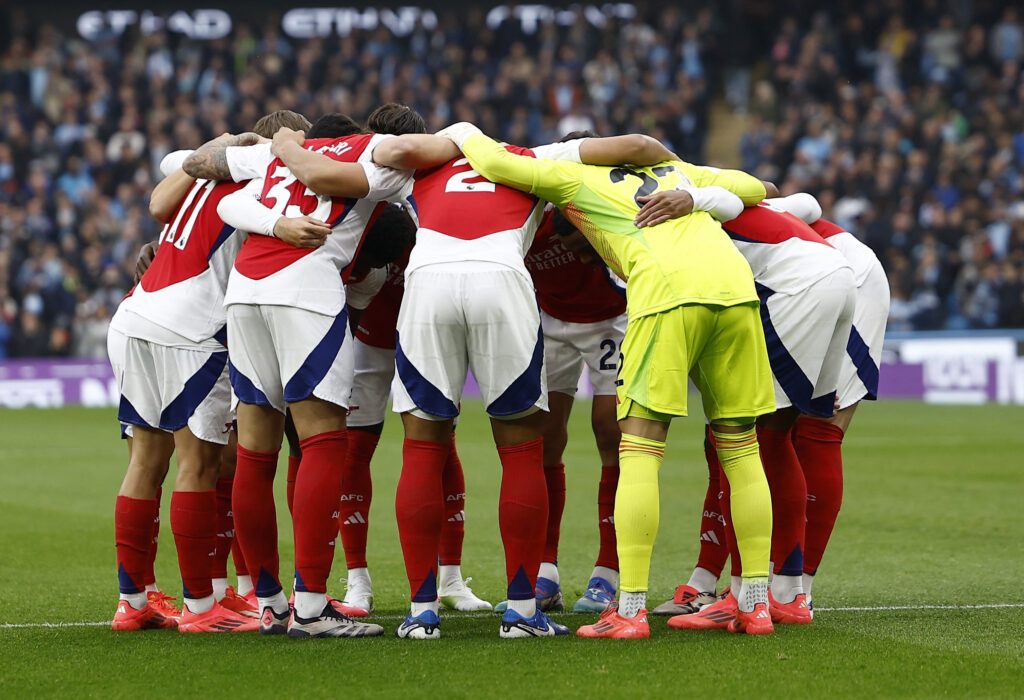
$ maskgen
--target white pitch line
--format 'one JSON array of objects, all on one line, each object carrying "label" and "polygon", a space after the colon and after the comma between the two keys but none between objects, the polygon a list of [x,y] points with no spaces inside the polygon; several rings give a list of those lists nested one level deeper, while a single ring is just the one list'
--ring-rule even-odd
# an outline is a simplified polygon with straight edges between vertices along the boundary
[{"label": "white pitch line", "polygon": [[[816,608],[815,612],[865,612],[931,610],[968,610],[991,609],[1015,609],[1024,608],[1024,603],[995,603],[993,604],[889,606],[859,607],[844,607]],[[0,629],[51,628],[96,627],[109,626],[111,621],[99,622],[69,622],[11,623],[0,623]],[[496,613],[486,612],[477,612],[473,613],[453,613],[445,619],[456,619],[491,618],[498,619]],[[405,617],[401,615],[382,615],[373,617],[370,621],[381,620],[401,620]],[[574,613],[552,613],[556,617],[576,616]]]},{"label": "white pitch line", "polygon": [[982,609],[1019,608],[1024,608],[1024,603],[996,603],[994,604],[941,605],[894,606],[852,607],[815,608],[816,612],[878,611],[923,610],[959,610]]}]

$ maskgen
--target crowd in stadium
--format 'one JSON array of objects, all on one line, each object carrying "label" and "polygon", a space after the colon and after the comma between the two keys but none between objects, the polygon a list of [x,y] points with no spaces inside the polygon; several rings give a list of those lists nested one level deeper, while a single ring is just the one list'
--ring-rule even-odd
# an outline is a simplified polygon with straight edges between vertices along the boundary
[{"label": "crowd in stadium", "polygon": [[490,133],[516,143],[546,143],[573,129],[593,127],[602,134],[641,132],[656,136],[692,162],[704,161],[710,101],[723,93],[731,108],[749,117],[736,166],[779,183],[783,194],[804,190],[817,194],[827,215],[859,235],[880,255],[891,278],[893,329],[1024,327],[1024,26],[1018,10],[1000,3],[930,1],[892,10],[880,2],[857,3],[850,9],[762,19],[773,32],[743,37],[712,8],[685,15],[676,7],[652,7],[631,21],[609,22],[602,32],[583,22],[567,30],[544,24],[531,36],[512,23],[497,32],[485,27],[482,13],[441,14],[438,28],[395,39],[388,30],[301,41],[285,39],[273,20],[254,28],[241,24],[229,39],[198,43],[162,33],[88,42],[11,15],[0,73],[0,356],[103,356],[107,321],[132,280],[137,250],[160,230],[145,209],[160,159],[173,148],[197,145],[213,134],[243,130],[263,113],[285,106],[314,116],[341,108],[359,118],[389,99],[413,105],[435,130],[457,120],[471,120]]}]

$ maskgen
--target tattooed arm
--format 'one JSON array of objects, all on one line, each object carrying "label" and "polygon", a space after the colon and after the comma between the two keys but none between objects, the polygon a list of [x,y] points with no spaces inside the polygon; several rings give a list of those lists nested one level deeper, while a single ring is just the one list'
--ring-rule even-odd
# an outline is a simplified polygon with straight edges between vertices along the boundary
[{"label": "tattooed arm", "polygon": [[236,136],[227,134],[222,135],[208,142],[199,148],[186,158],[182,166],[186,173],[192,177],[216,180],[232,180],[232,174],[228,163],[227,152],[227,147],[248,146],[258,143],[260,138],[256,133],[247,132]]}]

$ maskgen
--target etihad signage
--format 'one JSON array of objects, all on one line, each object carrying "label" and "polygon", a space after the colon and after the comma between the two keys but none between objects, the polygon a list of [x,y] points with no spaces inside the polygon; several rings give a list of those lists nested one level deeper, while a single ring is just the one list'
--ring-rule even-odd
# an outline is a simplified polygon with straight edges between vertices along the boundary
[{"label": "etihad signage", "polygon": [[[348,7],[297,8],[283,13],[281,31],[290,38],[301,39],[332,36],[347,36],[356,30],[371,31],[384,27],[397,37],[409,36],[418,26],[432,31],[437,25],[439,19],[433,9],[416,6],[405,6],[396,8]],[[96,10],[85,12],[78,17],[77,30],[82,37],[91,41],[120,36],[131,29],[145,35],[165,31],[200,40],[212,40],[226,37],[231,33],[233,25],[231,15],[225,10],[211,8],[160,13],[147,10]],[[537,4],[495,6],[488,11],[486,18],[487,26],[494,29],[506,22],[517,22],[522,32],[533,35],[543,23],[551,23],[561,26],[571,26],[581,18],[593,26],[600,28],[610,19],[631,19],[637,14],[636,6],[629,3],[610,3],[601,5],[586,5],[576,4],[563,8]]]}]

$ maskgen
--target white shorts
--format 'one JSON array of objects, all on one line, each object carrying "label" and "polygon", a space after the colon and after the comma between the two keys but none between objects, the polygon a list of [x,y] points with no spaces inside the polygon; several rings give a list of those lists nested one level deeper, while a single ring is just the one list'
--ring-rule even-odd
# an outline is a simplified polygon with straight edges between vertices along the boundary
[{"label": "white shorts", "polygon": [[852,270],[842,267],[797,294],[772,293],[762,300],[760,310],[770,362],[775,382],[776,408],[794,406],[802,412],[826,417],[833,415],[840,370],[845,360],[856,303],[856,286]]},{"label": "white shorts", "polygon": [[378,424],[384,421],[386,413],[386,406],[395,372],[395,350],[370,346],[357,338],[353,340],[354,374],[347,423],[348,427],[364,427]]},{"label": "white shorts", "polygon": [[864,399],[875,400],[878,392],[879,370],[885,330],[889,310],[890,292],[886,275],[880,263],[876,261],[870,272],[856,291],[856,307],[846,354],[840,369],[838,385],[838,399],[840,408],[846,408]]},{"label": "white shorts", "polygon": [[227,351],[220,345],[168,346],[130,337],[111,328],[108,332],[108,352],[120,395],[118,419],[122,424],[122,434],[131,438],[135,426],[173,432],[186,427],[200,440],[227,445],[231,422],[231,392],[228,380]]},{"label": "white shorts", "polygon": [[351,391],[353,368],[352,345],[346,309],[334,317],[294,307],[267,305],[232,304],[227,309],[231,386],[241,403],[270,406],[283,413],[287,404],[304,400],[313,396],[346,408]]},{"label": "white shorts", "polygon": [[615,395],[620,347],[627,323],[627,316],[623,314],[603,321],[587,323],[570,322],[557,319],[542,311],[540,315],[544,338],[544,349],[547,374],[548,391],[575,395],[585,361],[589,369],[589,378],[595,395]]},{"label": "white shorts", "polygon": [[547,391],[539,313],[531,281],[522,274],[497,263],[458,263],[423,266],[409,274],[397,324],[396,375],[393,385],[393,411],[400,413],[410,412],[420,417],[439,420],[457,417],[468,368],[472,370],[482,394],[487,413],[495,418],[516,418],[547,407]]}]

